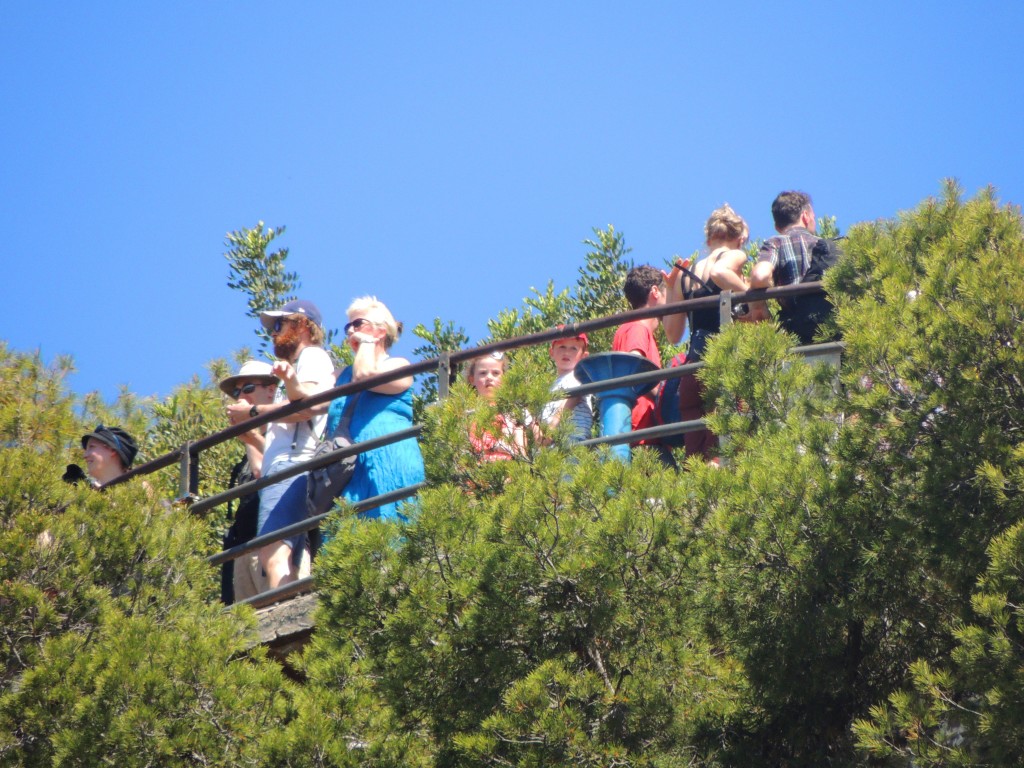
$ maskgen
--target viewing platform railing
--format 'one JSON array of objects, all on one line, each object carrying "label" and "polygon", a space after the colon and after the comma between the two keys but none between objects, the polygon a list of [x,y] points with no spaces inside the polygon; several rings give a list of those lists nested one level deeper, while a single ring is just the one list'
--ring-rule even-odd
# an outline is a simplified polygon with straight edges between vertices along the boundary
[{"label": "viewing platform railing", "polygon": [[[447,397],[452,366],[494,352],[504,352],[616,326],[631,321],[718,307],[723,327],[731,323],[734,304],[822,293],[821,283],[815,282],[736,293],[725,291],[718,295],[636,310],[587,321],[452,352],[345,385],[287,404],[270,414],[261,415],[182,446],[133,469],[102,487],[108,487],[179,464],[180,503],[189,504],[193,514],[204,514],[214,508],[278,482],[360,453],[419,435],[424,428],[420,425],[362,442],[294,466],[266,478],[259,478],[204,498],[198,498],[199,462],[201,452],[290,414],[411,375],[437,373],[439,398]],[[334,512],[328,512],[259,536],[207,558],[212,567],[244,556],[269,544],[315,529]],[[694,373],[704,365],[702,361],[565,389],[568,396],[598,393],[631,384],[663,381]],[[618,435],[595,437],[579,443],[583,446],[612,445],[670,436],[704,429],[704,419],[655,426]],[[306,577],[239,602],[261,607],[313,590],[313,577]],[[415,496],[427,484],[419,483],[355,503],[352,508],[355,513]],[[842,346],[840,341],[796,347],[793,351],[806,356],[838,359]]]}]

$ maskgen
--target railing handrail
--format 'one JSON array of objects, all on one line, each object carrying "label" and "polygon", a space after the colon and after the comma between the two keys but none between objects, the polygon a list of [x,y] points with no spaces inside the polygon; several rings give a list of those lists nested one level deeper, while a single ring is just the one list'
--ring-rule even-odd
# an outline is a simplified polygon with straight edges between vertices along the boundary
[{"label": "railing handrail", "polygon": [[[271,412],[257,416],[184,445],[134,468],[100,487],[105,488],[163,469],[179,461],[185,449],[194,455],[268,423],[349,394],[373,388],[407,376],[433,372],[439,367],[442,357],[435,357],[409,364],[362,380],[338,386],[312,396],[287,403]],[[450,363],[458,363],[495,352],[511,350],[603,329],[633,321],[715,307],[721,302],[719,294],[630,311],[586,321],[565,323],[563,327],[510,338],[448,353],[447,358]],[[740,293],[730,293],[731,304],[782,298],[821,292],[823,288],[821,282],[806,282],[774,288],[748,290]]]}]

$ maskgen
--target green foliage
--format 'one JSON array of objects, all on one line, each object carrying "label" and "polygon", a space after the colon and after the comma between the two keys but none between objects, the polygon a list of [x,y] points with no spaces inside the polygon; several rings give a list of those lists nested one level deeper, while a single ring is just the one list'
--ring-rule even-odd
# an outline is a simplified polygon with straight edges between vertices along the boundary
[{"label": "green foliage", "polygon": [[535,288],[530,289],[532,295],[524,298],[522,309],[504,309],[487,322],[490,340],[500,340],[547,330],[565,321],[572,309],[568,288],[556,293],[553,281],[549,281],[543,294]]},{"label": "green foliage", "polygon": [[[455,327],[451,321],[445,322],[435,316],[432,329],[419,323],[413,330],[413,334],[424,342],[413,350],[413,358],[430,359],[438,357],[443,353],[459,352],[470,340],[462,327]],[[436,401],[438,393],[438,374],[430,373],[419,378],[420,391],[416,403],[417,420],[424,405]],[[453,370],[449,382],[453,382],[457,371]]]},{"label": "green foliage", "polygon": [[[304,657],[311,698],[319,698],[342,683],[361,707],[350,706],[323,738],[333,744],[354,732],[372,755],[397,734],[418,734],[434,765],[660,764],[695,756],[690,737],[730,709],[728,697],[705,702],[706,680],[740,683],[735,665],[719,658],[687,616],[694,584],[679,571],[692,539],[693,522],[683,502],[687,491],[654,461],[643,460],[631,469],[584,451],[569,457],[561,451],[534,449],[526,460],[482,464],[469,455],[468,440],[448,441],[454,423],[466,433],[468,388],[459,385],[449,400],[429,412],[432,445],[445,445],[450,475],[462,483],[438,483],[420,496],[417,523],[404,527],[343,519],[318,564],[321,595],[317,640]],[[383,734],[365,726],[367,711],[386,712],[393,725]],[[323,717],[300,711],[297,731],[306,717],[324,729]],[[318,676],[330,659],[338,665],[326,680]],[[683,689],[678,699],[666,691]]]},{"label": "green foliage", "polygon": [[817,233],[820,237],[833,239],[842,236],[837,223],[837,218],[834,216],[827,216],[817,218]]},{"label": "green foliage", "polygon": [[[607,230],[593,229],[596,239],[583,241],[591,250],[585,256],[585,265],[579,268],[580,277],[572,288],[558,290],[550,280],[543,291],[532,288],[520,307],[503,309],[487,323],[488,337],[484,343],[548,330],[560,324],[585,321],[628,310],[622,291],[625,277],[632,264],[625,258],[630,249],[626,247],[623,235],[609,225]],[[412,332],[425,342],[413,350],[414,357],[429,358],[463,349],[469,341],[464,329],[435,317],[432,329],[420,324]],[[516,352],[517,364],[532,375],[548,379],[552,374],[545,348],[529,348]],[[430,374],[420,378],[420,391],[416,403],[416,413],[419,420],[426,405],[435,402],[437,395],[437,376]],[[611,348],[614,328],[589,334],[591,352],[606,351]],[[449,383],[455,383],[458,371],[452,370]]]},{"label": "green foliage", "polygon": [[[231,368],[224,360],[215,360],[208,365],[209,377],[205,383],[196,375],[191,382],[175,387],[170,396],[152,405],[152,424],[147,443],[154,456],[162,455],[229,426],[225,413],[225,406],[229,399],[218,389],[217,382],[230,374]],[[236,440],[232,440],[203,451],[198,461],[199,473],[198,497],[205,497],[228,487],[232,467],[244,455],[244,447]],[[176,463],[148,479],[159,498],[176,499],[181,497],[180,465]],[[218,548],[231,521],[227,516],[228,506],[224,505],[212,511],[205,521],[206,534],[204,548]]]},{"label": "green foliage", "polygon": [[[553,375],[543,349],[518,352],[493,406],[482,403],[465,383],[456,381],[446,402],[421,407],[428,482],[409,524],[368,522],[341,513],[315,566],[319,592],[317,631],[299,664],[308,682],[293,691],[259,655],[241,665],[247,617],[207,609],[209,573],[193,555],[209,533],[179,513],[158,510],[135,483],[101,495],[56,484],[51,460],[19,442],[45,432],[43,413],[71,408],[57,381],[68,364],[4,357],[0,422],[12,450],[0,453],[0,653],[0,762],[7,764],[262,764],[278,766],[565,766],[885,765],[966,766],[1016,764],[1024,748],[1024,627],[1021,612],[1024,569],[1024,352],[1024,232],[1019,211],[1000,206],[989,190],[968,201],[950,184],[942,196],[892,220],[852,226],[840,262],[825,278],[846,344],[841,371],[808,364],[788,351],[795,341],[770,324],[730,326],[710,342],[703,373],[713,428],[724,439],[722,469],[692,458],[678,475],[642,453],[629,466],[608,460],[606,451],[566,450],[562,433],[528,429],[526,455],[512,461],[480,462],[468,434],[492,427],[496,413],[537,417]],[[596,231],[579,282],[566,292],[549,285],[491,321],[494,339],[623,310],[621,279],[628,267],[621,233]],[[156,436],[172,444],[214,413],[216,392],[197,382],[158,412]],[[417,328],[422,356],[459,348],[468,341],[461,330],[435,319],[433,329]],[[612,331],[591,341],[594,352],[606,348]],[[58,448],[75,439],[72,418]]]},{"label": "green foliage", "polygon": [[73,415],[74,397],[66,390],[65,379],[74,369],[70,358],[62,357],[48,365],[43,362],[38,351],[30,355],[11,351],[5,341],[0,343],[0,442],[6,447],[18,446],[31,447],[41,452],[54,453],[67,449],[80,436],[78,424]]},{"label": "green foliage", "polygon": [[270,338],[258,321],[261,312],[279,306],[296,297],[294,292],[300,285],[297,273],[286,271],[287,247],[268,253],[268,248],[274,240],[285,232],[285,227],[267,228],[260,220],[255,227],[232,231],[225,236],[225,244],[228,249],[224,255],[229,263],[229,274],[228,287],[247,295],[247,316],[257,320],[255,332],[259,339],[259,350],[267,352]]},{"label": "green foliage", "polygon": [[[582,242],[591,249],[585,254],[583,266],[579,268],[579,277],[570,297],[570,319],[577,322],[623,312],[630,309],[623,292],[626,273],[635,265],[626,257],[631,250],[626,244],[623,234],[610,225],[604,230],[593,228],[596,240],[587,239]],[[590,337],[591,351],[597,352],[610,350],[615,328],[594,332]]]},{"label": "green foliage", "polygon": [[184,513],[165,510],[136,482],[101,493],[60,483],[49,460],[29,449],[13,448],[0,453],[0,621],[5,642],[0,645],[0,764],[15,766],[120,765],[125,766],[260,765],[256,734],[277,721],[284,684],[278,671],[258,651],[248,660],[240,657],[253,640],[251,613],[222,611],[196,584],[209,583],[208,568],[195,544],[203,539],[201,526]]},{"label": "green foliage", "polygon": [[[351,731],[381,761],[399,737],[418,736],[416,758],[437,765],[852,765],[868,759],[966,765],[1020,753],[1019,565],[1022,457],[1017,420],[1022,409],[1020,219],[984,194],[965,204],[953,190],[898,220],[854,227],[830,282],[847,346],[842,371],[805,364],[788,352],[794,341],[769,324],[731,326],[710,343],[704,372],[714,429],[726,438],[723,470],[692,459],[682,479],[641,456],[629,467],[532,443],[523,460],[481,464],[469,448],[468,431],[487,427],[495,412],[534,413],[545,396],[537,358],[518,354],[494,410],[481,405],[466,385],[456,385],[448,402],[428,410],[427,466],[432,488],[421,496],[417,523],[402,527],[343,520],[319,564],[323,590],[318,644],[306,655],[307,670],[334,669],[331,681],[310,674],[311,699],[342,679],[346,710],[329,729],[337,745]],[[500,330],[515,329],[528,313],[505,313]],[[300,711],[292,727],[301,734],[313,713]],[[374,727],[360,711],[383,713]]]}]

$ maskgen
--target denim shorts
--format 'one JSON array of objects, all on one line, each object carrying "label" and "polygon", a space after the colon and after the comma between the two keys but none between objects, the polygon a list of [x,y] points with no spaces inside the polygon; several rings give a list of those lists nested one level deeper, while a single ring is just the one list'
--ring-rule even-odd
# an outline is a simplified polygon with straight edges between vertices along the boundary
[{"label": "denim shorts", "polygon": [[[258,534],[262,535],[304,520],[308,517],[306,506],[306,495],[307,473],[303,473],[261,489],[258,523]],[[284,540],[291,546],[293,558],[298,558],[306,544],[308,534],[302,533]],[[301,462],[283,461],[274,463],[264,476],[270,477]]]}]

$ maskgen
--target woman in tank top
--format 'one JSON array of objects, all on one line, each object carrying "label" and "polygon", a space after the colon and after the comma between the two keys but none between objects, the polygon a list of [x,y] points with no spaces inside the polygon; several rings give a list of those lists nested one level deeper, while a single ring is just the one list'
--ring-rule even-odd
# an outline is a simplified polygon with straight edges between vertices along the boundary
[{"label": "woman in tank top", "polygon": [[[742,270],[749,258],[743,249],[749,232],[746,222],[726,203],[712,213],[705,225],[706,242],[710,252],[707,257],[697,262],[691,270],[693,275],[685,274],[680,281],[683,297],[689,299],[716,295],[725,289],[743,293],[749,287]],[[703,359],[708,339],[720,330],[720,314],[718,305],[689,312],[690,342],[686,363],[698,362]],[[701,418],[705,415],[703,399],[704,387],[692,373],[680,379],[680,410],[683,421]],[[687,456],[701,454],[705,459],[717,462],[718,438],[707,429],[685,434],[685,447]]]}]

